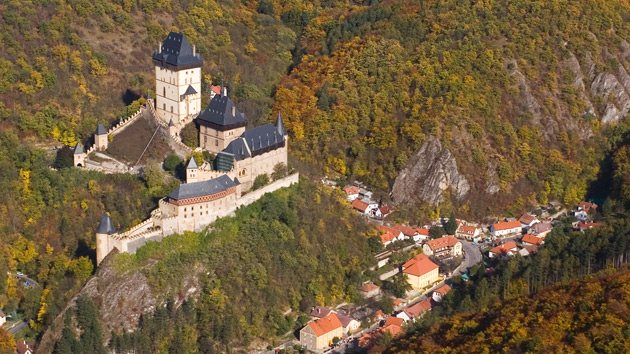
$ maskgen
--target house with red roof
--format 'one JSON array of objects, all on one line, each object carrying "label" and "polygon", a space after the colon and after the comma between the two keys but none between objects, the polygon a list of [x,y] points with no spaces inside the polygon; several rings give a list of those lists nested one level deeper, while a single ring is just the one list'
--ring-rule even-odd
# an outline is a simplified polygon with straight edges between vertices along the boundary
[{"label": "house with red roof", "polygon": [[336,313],[330,313],[330,314],[322,318],[310,322],[300,330],[300,343],[308,349],[308,350],[317,351],[328,348],[333,343],[333,339],[336,338],[342,339],[343,335],[343,326]]},{"label": "house with red roof", "polygon": [[381,290],[379,286],[370,281],[371,282],[366,282],[361,286],[360,291],[363,298],[370,298],[379,296],[381,294]]},{"label": "house with red roof", "polygon": [[501,256],[511,256],[517,253],[518,252],[518,248],[515,242],[514,241],[510,241],[493,248],[489,251],[489,258],[493,258]]},{"label": "house with red roof", "polygon": [[362,214],[369,217],[375,217],[379,218],[382,216],[377,203],[371,201],[367,201],[360,199],[356,199],[351,202],[353,208],[358,211]]},{"label": "house with red roof", "polygon": [[588,230],[589,229],[598,228],[602,226],[602,224],[601,223],[593,222],[587,222],[581,221],[577,223],[577,230],[582,231]]},{"label": "house with red roof", "polygon": [[407,322],[410,321],[414,321],[423,316],[424,314],[432,309],[432,305],[430,299],[425,299],[410,306],[406,308],[395,316]]},{"label": "house with red roof", "polygon": [[310,312],[310,316],[314,318],[322,318],[327,316],[331,313],[335,312],[331,309],[326,307],[320,306],[316,306],[312,308]]},{"label": "house with red roof", "polygon": [[406,239],[405,235],[399,230],[395,228],[384,225],[378,225],[377,228],[380,233],[380,238],[383,245],[386,246],[393,242]]},{"label": "house with red roof", "polygon": [[439,238],[426,241],[422,248],[424,253],[429,256],[433,256],[441,258],[462,256],[462,243],[453,236],[444,236]]},{"label": "house with red roof", "polygon": [[406,262],[402,267],[402,272],[407,276],[407,280],[414,290],[421,290],[434,283],[438,280],[439,273],[439,269],[438,265],[432,262],[426,254],[418,254]]},{"label": "house with red roof", "polygon": [[343,188],[344,192],[348,201],[353,201],[359,197],[359,194],[360,188],[356,186],[352,185],[348,185]]},{"label": "house with red roof", "polygon": [[524,246],[527,245],[540,246],[544,243],[543,239],[531,234],[527,234],[522,237],[521,241]]},{"label": "house with red roof", "polygon": [[528,228],[534,225],[535,224],[540,222],[540,220],[538,220],[536,216],[528,213],[524,213],[519,219],[519,221],[521,224],[523,228]]},{"label": "house with red roof", "polygon": [[444,297],[445,296],[450,292],[451,288],[448,284],[444,284],[438,288],[433,291],[432,295],[432,299],[436,302],[441,302]]},{"label": "house with red roof", "polygon": [[387,318],[386,318],[384,323],[381,329],[382,333],[389,333],[392,337],[396,337],[404,333],[404,331],[402,327],[404,323],[405,322],[401,319],[396,317],[391,316]]},{"label": "house with red roof", "polygon": [[420,242],[428,240],[430,236],[429,233],[429,228],[423,227],[421,228],[416,228],[416,233],[417,235],[413,237],[413,240],[416,242]]},{"label": "house with red roof", "polygon": [[479,227],[471,225],[467,225],[462,223],[457,229],[456,233],[456,237],[465,239],[471,241],[477,237],[481,234],[481,230]]},{"label": "house with red roof", "polygon": [[517,220],[511,221],[500,221],[496,223],[491,226],[491,232],[493,236],[498,237],[517,234],[522,232],[522,226],[521,222]]}]

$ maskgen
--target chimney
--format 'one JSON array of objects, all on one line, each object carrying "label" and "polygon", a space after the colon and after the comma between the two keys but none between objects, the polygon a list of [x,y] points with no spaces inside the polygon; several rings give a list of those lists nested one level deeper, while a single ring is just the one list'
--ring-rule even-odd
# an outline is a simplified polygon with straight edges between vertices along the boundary
[{"label": "chimney", "polygon": [[196,47],[193,43],[192,51],[193,49],[193,56],[196,56]]},{"label": "chimney", "polygon": [[232,116],[234,116],[235,118],[236,112],[235,107],[236,106],[232,105]]},{"label": "chimney", "polygon": [[227,96],[227,89],[228,88],[224,87],[222,89],[223,93],[222,91],[223,96]]}]

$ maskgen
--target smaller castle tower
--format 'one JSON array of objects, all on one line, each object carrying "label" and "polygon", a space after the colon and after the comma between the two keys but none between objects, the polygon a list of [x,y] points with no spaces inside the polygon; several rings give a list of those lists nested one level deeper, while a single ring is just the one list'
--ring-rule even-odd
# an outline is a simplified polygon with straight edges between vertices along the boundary
[{"label": "smaller castle tower", "polygon": [[169,135],[173,137],[179,136],[178,135],[177,128],[174,123],[172,119],[172,117],[169,122],[168,127]]},{"label": "smaller castle tower", "polygon": [[199,169],[194,157],[191,157],[186,169],[186,183],[189,183],[196,182]]},{"label": "smaller castle tower", "polygon": [[214,96],[205,110],[200,113],[196,120],[200,128],[199,133],[200,147],[212,153],[217,154],[223,150],[233,141],[246,131],[247,119],[243,113],[239,112],[235,104],[227,95],[227,90],[223,89],[221,93]]},{"label": "smaller castle tower", "polygon": [[77,143],[77,144],[74,149],[73,154],[74,166],[77,167],[84,167],[85,165],[85,160],[87,156],[87,154],[85,153],[83,145],[81,143]]},{"label": "smaller castle tower", "polygon": [[107,150],[108,146],[108,135],[107,131],[104,126],[100,123],[99,123],[96,130],[95,137],[95,142],[96,150],[100,151],[104,151]]},{"label": "smaller castle tower", "polygon": [[109,243],[109,239],[110,235],[116,233],[111,220],[108,214],[104,213],[101,217],[99,224],[96,231],[96,243],[97,265],[101,263],[104,258],[108,255],[111,250]]}]

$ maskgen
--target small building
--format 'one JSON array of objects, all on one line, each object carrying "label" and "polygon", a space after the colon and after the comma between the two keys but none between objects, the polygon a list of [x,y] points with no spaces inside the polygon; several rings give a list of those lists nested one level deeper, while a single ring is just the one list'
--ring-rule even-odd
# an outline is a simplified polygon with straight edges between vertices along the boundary
[{"label": "small building", "polygon": [[518,252],[518,248],[515,242],[514,241],[510,241],[493,248],[489,251],[489,258],[493,258],[501,256],[511,256],[515,254]]},{"label": "small building", "polygon": [[393,211],[391,207],[385,204],[382,205],[378,207],[382,218],[384,218],[388,216]]},{"label": "small building", "polygon": [[549,222],[541,222],[532,226],[528,231],[530,233],[537,236],[537,237],[542,238],[544,239],[551,231],[553,227],[551,223]]},{"label": "small building", "polygon": [[496,223],[491,226],[491,232],[493,236],[498,237],[517,234],[522,232],[522,224],[516,220],[511,221],[500,221]]},{"label": "small building", "polygon": [[360,327],[360,322],[354,319],[349,316],[341,314],[336,314],[343,327],[343,334],[346,335],[356,332]]},{"label": "small building", "polygon": [[406,238],[405,235],[400,231],[394,228],[383,225],[376,226],[380,233],[380,238],[383,245],[386,246],[393,242],[407,239]]},{"label": "small building", "polygon": [[421,290],[432,284],[438,280],[439,270],[438,265],[432,262],[426,254],[419,254],[406,262],[402,267],[402,272],[407,276],[407,280],[414,290]]},{"label": "small building", "polygon": [[540,222],[535,215],[529,214],[530,213],[525,213],[519,218],[519,222],[520,222],[523,228],[529,228],[535,224]]},{"label": "small building", "polygon": [[589,222],[581,221],[577,223],[576,229],[580,231],[584,231],[590,229],[597,228],[602,226],[602,224],[595,222]]},{"label": "small building", "polygon": [[372,282],[370,281],[363,283],[363,284],[360,289],[361,294],[363,298],[370,298],[380,296],[381,292],[381,288]]},{"label": "small building", "polygon": [[369,201],[365,201],[360,199],[356,199],[352,201],[352,207],[356,210],[360,212],[364,215],[370,217],[380,217],[382,216],[379,210],[377,203]]},{"label": "small building", "polygon": [[521,242],[525,245],[529,245],[540,246],[544,243],[543,239],[538,237],[531,234],[527,234],[522,237]]},{"label": "small building", "polygon": [[315,351],[319,351],[328,347],[333,343],[333,339],[336,338],[341,339],[343,336],[343,327],[338,317],[335,313],[331,313],[325,317],[310,322],[300,330],[300,343],[309,350]]},{"label": "small building", "polygon": [[440,287],[434,290],[432,294],[432,299],[436,302],[441,302],[444,297],[445,296],[450,292],[451,288],[448,284],[445,284]]},{"label": "small building", "polygon": [[1,309],[0,312],[0,327],[6,323],[6,315]]},{"label": "small building", "polygon": [[590,202],[583,201],[579,203],[577,207],[577,210],[586,212],[588,214],[595,212],[598,206],[597,204]]},{"label": "small building", "polygon": [[349,201],[353,201],[359,197],[359,187],[352,185],[348,185],[343,188],[343,189],[346,195],[347,200]]},{"label": "small building", "polygon": [[398,231],[403,234],[405,240],[406,239],[415,238],[418,234],[416,229],[408,226],[402,225],[395,225],[391,228]]},{"label": "small building", "polygon": [[311,309],[310,316],[316,318],[322,318],[327,316],[331,313],[335,313],[332,309],[325,307],[320,306],[316,306]]},{"label": "small building", "polygon": [[429,228],[423,227],[421,228],[416,228],[416,236],[412,237],[415,242],[422,242],[428,240],[430,236],[429,233]]},{"label": "small building", "polygon": [[465,239],[471,241],[480,235],[481,231],[478,227],[470,225],[461,224],[457,229],[456,233],[456,237]]},{"label": "small building", "polygon": [[20,341],[16,341],[16,352],[19,354],[33,354],[34,350],[30,344],[23,340],[18,340]]},{"label": "small building", "polygon": [[425,299],[410,306],[406,308],[395,316],[399,318],[405,321],[405,322],[414,321],[423,316],[427,312],[431,310],[432,306],[430,299]]},{"label": "small building", "polygon": [[439,238],[435,239],[428,240],[423,246],[423,251],[426,255],[433,256],[441,258],[446,257],[456,257],[462,255],[462,243],[453,236],[444,236]]},{"label": "small building", "polygon": [[391,337],[396,337],[404,333],[404,331],[402,327],[404,323],[405,322],[401,319],[396,317],[391,316],[387,318],[386,318],[384,323],[381,329],[382,333],[387,333],[391,335]]}]

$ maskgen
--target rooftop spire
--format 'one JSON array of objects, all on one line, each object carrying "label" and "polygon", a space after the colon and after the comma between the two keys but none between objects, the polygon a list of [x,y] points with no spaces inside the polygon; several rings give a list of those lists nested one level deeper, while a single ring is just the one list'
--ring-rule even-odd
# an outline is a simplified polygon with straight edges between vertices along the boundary
[{"label": "rooftop spire", "polygon": [[285,130],[283,122],[283,120],[280,113],[278,113],[278,115],[276,123],[276,128],[278,133],[283,136],[285,135]]},{"label": "rooftop spire", "polygon": [[96,233],[101,234],[113,234],[115,230],[114,230],[111,219],[107,213],[103,213],[100,220]]},{"label": "rooftop spire", "polygon": [[191,158],[187,167],[187,169],[197,169],[198,167],[197,163],[196,162],[194,157],[191,157]]}]

